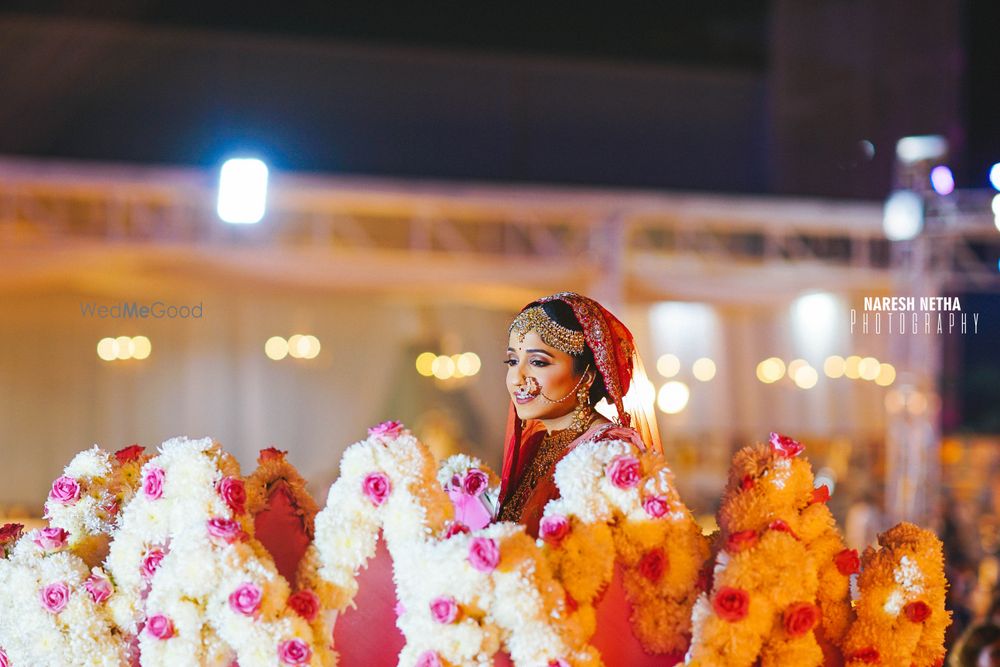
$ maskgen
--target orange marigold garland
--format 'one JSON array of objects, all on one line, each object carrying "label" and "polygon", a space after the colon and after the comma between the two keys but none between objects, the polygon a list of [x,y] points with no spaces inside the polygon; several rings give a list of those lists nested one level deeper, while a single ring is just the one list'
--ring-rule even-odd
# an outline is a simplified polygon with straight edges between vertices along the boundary
[{"label": "orange marigold garland", "polygon": [[[909,523],[900,523],[878,537],[880,549],[869,547],[861,558],[861,572],[858,582],[860,597],[856,605],[857,619],[851,626],[844,643],[845,664],[852,667],[875,664],[887,666],[924,667],[940,664],[945,654],[943,643],[945,631],[951,621],[944,604],[947,584],[944,575],[942,544],[934,534]],[[853,567],[857,554],[838,554],[838,563]]]},{"label": "orange marigold garland", "polygon": [[811,468],[801,455],[803,445],[788,437],[772,433],[770,442],[745,448],[735,455],[719,515],[720,531],[714,569],[703,573],[704,592],[693,610],[694,633],[687,664],[740,666],[753,664],[810,666],[836,661],[835,643],[846,629],[849,620],[848,575],[840,573],[833,556],[844,549],[825,501],[829,491],[814,489]]}]

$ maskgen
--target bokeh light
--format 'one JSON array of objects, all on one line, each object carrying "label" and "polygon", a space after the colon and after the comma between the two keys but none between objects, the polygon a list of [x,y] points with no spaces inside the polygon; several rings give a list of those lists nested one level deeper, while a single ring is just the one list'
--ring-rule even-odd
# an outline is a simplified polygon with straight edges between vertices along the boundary
[{"label": "bokeh light", "polygon": [[938,165],[931,170],[930,175],[931,184],[935,192],[945,197],[954,191],[955,184],[953,174],[950,168],[944,165]]},{"label": "bokeh light", "polygon": [[678,374],[681,366],[679,358],[673,354],[668,353],[659,357],[656,364],[657,370],[664,378],[672,378]]},{"label": "bokeh light", "polygon": [[824,372],[827,377],[835,379],[844,376],[846,365],[845,359],[838,355],[831,355],[824,361]]},{"label": "bokeh light", "polygon": [[289,351],[288,343],[285,338],[278,336],[272,336],[264,343],[265,355],[269,358],[276,361],[283,359],[288,355]]},{"label": "bokeh light", "polygon": [[690,391],[688,387],[685,383],[678,381],[670,381],[663,385],[660,389],[657,396],[657,404],[660,410],[667,414],[676,414],[684,410],[688,403],[690,396]]},{"label": "bokeh light", "polygon": [[711,358],[703,357],[696,360],[692,367],[692,373],[697,380],[704,382],[708,382],[714,378],[717,370],[716,365]]},{"label": "bokeh light", "polygon": [[804,389],[809,389],[815,386],[818,381],[818,373],[816,369],[809,365],[805,365],[798,368],[793,378],[793,380],[798,387]]},{"label": "bokeh light", "polygon": [[880,362],[875,357],[865,357],[858,362],[858,374],[861,379],[872,381],[878,377],[880,372]]},{"label": "bokeh light", "polygon": [[761,382],[769,384],[773,383],[781,379],[785,374],[786,369],[783,361],[777,357],[771,357],[760,362],[757,367],[757,377]]},{"label": "bokeh light", "polygon": [[844,375],[850,379],[860,379],[859,368],[861,357],[857,355],[852,355],[846,358],[845,363]]},{"label": "bokeh light", "polygon": [[895,380],[896,376],[896,371],[893,365],[886,363],[880,364],[879,373],[875,380],[876,384],[883,387],[891,385]]}]

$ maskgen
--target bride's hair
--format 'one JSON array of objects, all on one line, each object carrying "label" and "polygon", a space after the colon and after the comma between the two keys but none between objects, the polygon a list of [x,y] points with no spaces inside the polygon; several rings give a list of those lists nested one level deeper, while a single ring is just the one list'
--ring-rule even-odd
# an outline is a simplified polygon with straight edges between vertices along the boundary
[{"label": "bride's hair", "polygon": [[[589,399],[591,406],[597,403],[603,398],[608,398],[604,380],[595,363],[593,353],[588,344],[580,355],[572,355],[574,373],[581,374],[589,367],[595,372],[595,378],[589,393]],[[534,302],[525,307],[524,311],[539,304],[550,319],[561,326],[574,331],[584,331],[582,326],[575,315],[572,307],[564,301],[558,300],[553,300],[542,303]]]}]

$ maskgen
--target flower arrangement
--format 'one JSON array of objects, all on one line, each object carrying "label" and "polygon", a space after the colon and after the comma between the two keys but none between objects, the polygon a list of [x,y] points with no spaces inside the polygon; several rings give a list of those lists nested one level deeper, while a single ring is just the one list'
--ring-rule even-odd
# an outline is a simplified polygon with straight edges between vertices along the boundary
[{"label": "flower arrangement", "polygon": [[764,664],[808,666],[825,663],[821,638],[827,643],[826,654],[836,660],[836,649],[832,642],[842,636],[849,618],[848,568],[838,569],[834,555],[844,550],[824,501],[828,495],[814,489],[812,471],[807,461],[800,457],[804,446],[790,438],[772,432],[769,443],[743,448],[734,458],[718,518],[721,531],[717,540],[717,553],[712,571],[705,574],[704,589],[692,611],[693,637],[687,660],[690,665],[753,665],[758,658]]},{"label": "flower arrangement", "polygon": [[594,631],[594,605],[612,577],[616,558],[623,568],[623,584],[632,609],[630,621],[635,635],[647,653],[684,653],[690,636],[690,611],[694,603],[699,572],[709,553],[707,540],[676,492],[671,471],[662,455],[641,452],[634,444],[619,439],[582,443],[556,464],[555,481],[562,497],[548,503],[539,525],[540,540],[558,578],[566,589],[570,608],[574,610],[588,638]]},{"label": "flower arrangement", "polygon": [[845,664],[851,667],[863,667],[867,665],[898,665],[924,667],[942,664],[946,652],[943,646],[945,631],[950,623],[950,613],[945,608],[946,585],[941,542],[933,533],[908,523],[900,523],[878,537],[880,549],[868,548],[862,556],[862,570],[858,582],[860,597],[857,604],[857,619],[851,626],[843,644]]},{"label": "flower arrangement", "polygon": [[317,639],[299,601],[292,599],[288,582],[278,573],[267,551],[253,536],[253,520],[246,510],[246,490],[236,461],[209,439],[193,440],[178,437],[161,445],[159,455],[146,462],[141,471],[141,489],[124,509],[105,565],[115,588],[106,603],[115,622],[122,631],[137,636],[143,665],[231,665],[236,659],[242,667],[259,666],[332,664],[335,658],[327,647],[326,635]]},{"label": "flower arrangement", "polygon": [[148,458],[141,446],[131,445],[111,454],[96,446],[77,454],[66,467],[62,475],[54,481],[45,505],[45,516],[49,521],[50,526],[64,529],[69,535],[69,548],[90,566],[98,565],[107,554],[110,537],[116,527],[121,508],[128,503],[138,487],[139,470]]},{"label": "flower arrangement", "polygon": [[[370,429],[368,438],[349,447],[341,460],[341,475],[330,490],[326,507],[316,518],[317,572],[329,585],[336,609],[344,609],[357,593],[356,573],[374,554],[380,528],[392,556],[398,595],[402,608],[397,623],[407,640],[398,664],[425,667],[491,665],[495,654],[505,645],[516,665],[599,665],[600,658],[569,625],[563,588],[554,580],[545,558],[521,525],[504,523],[473,531],[452,522],[453,510],[430,451],[399,423],[388,422]],[[463,475],[475,468],[490,476],[475,462],[453,460],[441,475],[447,485],[460,468]],[[469,480],[474,492],[482,480]]]},{"label": "flower arrangement", "polygon": [[0,564],[0,630],[0,665],[115,667],[128,664],[127,640],[114,627],[103,607],[111,588],[110,582],[99,568],[90,569],[82,559],[71,551],[69,533],[61,528],[46,528],[22,535],[17,524],[8,524],[0,529],[0,539],[13,538],[3,549]]},{"label": "flower arrangement", "polygon": [[457,523],[473,529],[484,527],[491,521],[496,512],[500,483],[498,476],[478,459],[462,454],[450,456],[443,462],[438,471],[437,480],[450,497],[455,513],[454,519]]}]

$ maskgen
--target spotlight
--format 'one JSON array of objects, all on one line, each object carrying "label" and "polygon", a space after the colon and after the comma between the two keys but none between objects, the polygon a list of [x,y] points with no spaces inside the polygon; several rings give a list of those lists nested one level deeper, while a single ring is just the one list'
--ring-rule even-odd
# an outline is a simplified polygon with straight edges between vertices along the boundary
[{"label": "spotlight", "polygon": [[946,196],[950,194],[954,191],[955,184],[953,174],[949,167],[942,165],[938,165],[931,170],[930,175],[931,184],[935,192],[942,196]]},{"label": "spotlight", "polygon": [[222,166],[220,173],[217,209],[217,213],[220,219],[226,222],[236,224],[251,224],[259,222],[263,218],[266,208],[266,199],[268,179],[268,166],[262,161],[255,158],[234,158],[226,161]]},{"label": "spotlight", "polygon": [[903,190],[899,190],[890,195],[884,206],[883,228],[887,238],[892,241],[904,241],[913,239],[920,233],[924,223],[924,208],[922,198],[915,192]]}]

